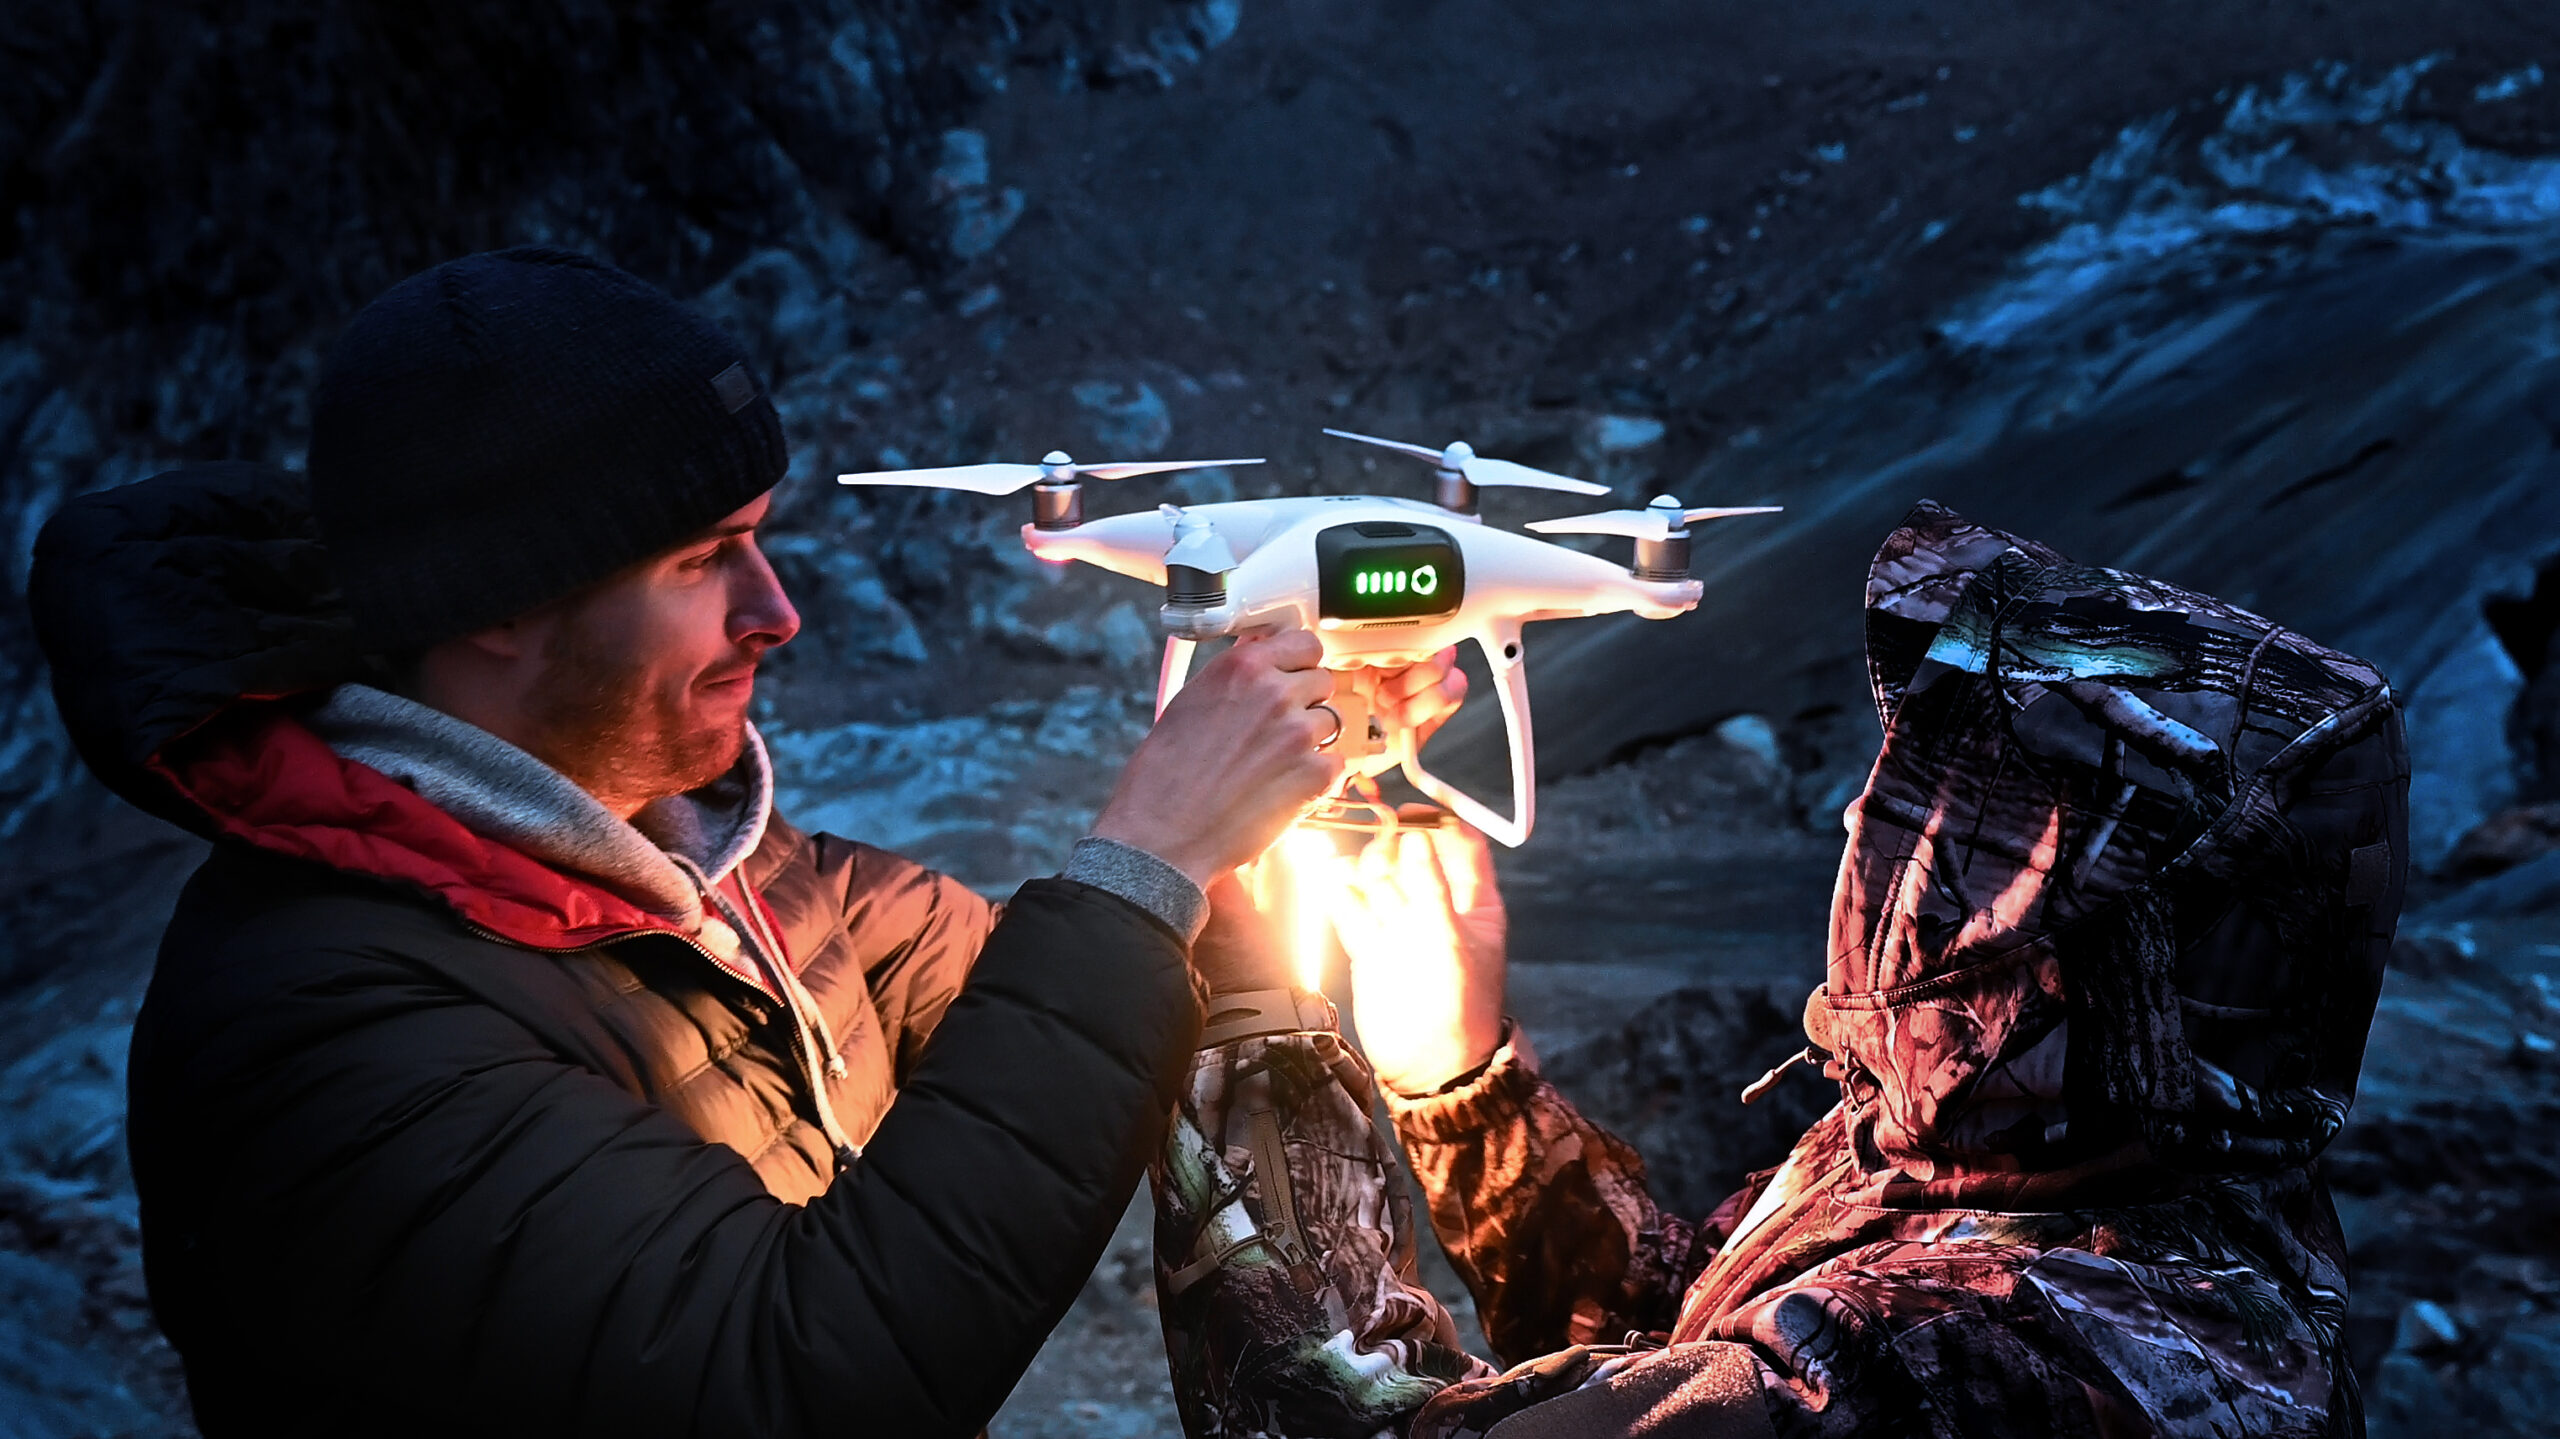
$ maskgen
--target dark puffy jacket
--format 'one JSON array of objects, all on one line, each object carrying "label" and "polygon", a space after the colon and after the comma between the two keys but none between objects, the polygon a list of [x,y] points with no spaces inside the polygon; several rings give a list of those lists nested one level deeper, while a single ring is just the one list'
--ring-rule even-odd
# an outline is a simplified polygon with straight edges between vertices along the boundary
[{"label": "dark puffy jacket", "polygon": [[31,589],[61,708],[86,759],[127,799],[218,840],[172,919],[134,1036],[130,1135],[154,1306],[181,1355],[205,1433],[970,1434],[989,1419],[1092,1269],[1159,1135],[1201,1022],[1181,939],[1136,906],[1063,879],[1028,883],[1003,911],[899,857],[775,822],[746,867],[848,1063],[829,1097],[864,1156],[835,1176],[780,1001],[617,897],[473,835],[413,793],[333,754],[296,721],[289,699],[353,673],[297,484],[278,472],[219,465],[76,500],[45,529]]}]

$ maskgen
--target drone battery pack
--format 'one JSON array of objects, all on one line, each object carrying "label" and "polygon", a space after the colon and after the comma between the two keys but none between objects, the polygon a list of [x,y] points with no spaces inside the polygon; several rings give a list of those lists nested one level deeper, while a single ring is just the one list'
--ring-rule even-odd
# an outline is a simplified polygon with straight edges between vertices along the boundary
[{"label": "drone battery pack", "polygon": [[1450,534],[1431,525],[1373,520],[1330,526],[1315,535],[1319,623],[1329,629],[1410,623],[1453,615],[1464,604],[1466,578],[1463,552]]}]

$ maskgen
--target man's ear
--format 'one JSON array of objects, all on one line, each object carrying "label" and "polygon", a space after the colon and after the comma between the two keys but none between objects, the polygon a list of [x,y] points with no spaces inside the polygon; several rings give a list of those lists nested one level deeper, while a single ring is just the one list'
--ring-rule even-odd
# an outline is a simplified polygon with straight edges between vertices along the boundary
[{"label": "man's ear", "polygon": [[539,646],[539,637],[531,632],[534,627],[525,617],[517,617],[458,637],[445,643],[466,648],[481,658],[512,662],[524,659],[535,653]]}]

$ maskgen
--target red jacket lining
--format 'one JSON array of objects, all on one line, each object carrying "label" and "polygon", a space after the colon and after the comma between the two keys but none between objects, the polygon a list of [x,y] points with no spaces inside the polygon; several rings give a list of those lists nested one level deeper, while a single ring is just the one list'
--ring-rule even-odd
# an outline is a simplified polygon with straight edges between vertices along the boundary
[{"label": "red jacket lining", "polygon": [[[512,943],[543,950],[574,950],[643,931],[683,935],[674,924],[595,884],[563,873],[516,849],[479,836],[430,801],[368,766],[343,759],[281,706],[245,701],[152,758],[151,767],[211,818],[223,834],[271,852],[426,890],[466,921]],[[739,875],[738,886],[769,920],[771,912]],[[763,989],[757,976],[723,962],[723,969]]]}]

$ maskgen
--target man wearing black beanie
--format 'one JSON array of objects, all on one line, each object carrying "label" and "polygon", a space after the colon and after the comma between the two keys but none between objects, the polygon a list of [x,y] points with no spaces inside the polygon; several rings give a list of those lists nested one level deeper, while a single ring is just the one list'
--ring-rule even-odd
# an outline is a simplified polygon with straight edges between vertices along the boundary
[{"label": "man wearing black beanie", "polygon": [[[1212,881],[1255,854],[1334,777],[1317,644],[1305,636],[1244,642],[1204,670],[1160,719],[1058,878],[1031,881],[1000,909],[902,858],[784,822],[747,708],[759,659],[799,626],[754,537],[787,460],[775,409],[733,340],[640,280],[573,253],[525,249],[459,259],[402,283],[357,317],[333,351],[316,397],[307,480],[249,465],[205,466],[74,501],[41,536],[30,590],[64,716],[89,763],[127,799],[216,839],[172,920],[133,1040],[130,1131],[151,1293],[207,1434],[973,1434],[994,1412],[1088,1275],[1162,1130],[1203,1024],[1191,955]],[[1456,696],[1454,676],[1412,702],[1434,714]]]}]

